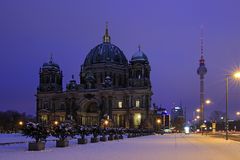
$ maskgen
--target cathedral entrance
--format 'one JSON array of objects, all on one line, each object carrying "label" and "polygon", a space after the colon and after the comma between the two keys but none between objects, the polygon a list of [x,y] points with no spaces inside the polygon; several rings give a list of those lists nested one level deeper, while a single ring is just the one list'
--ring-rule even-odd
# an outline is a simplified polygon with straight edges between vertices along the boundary
[{"label": "cathedral entrance", "polygon": [[83,112],[81,112],[81,124],[84,125],[99,125],[99,115],[100,111],[97,103],[95,102],[92,102],[85,104],[83,108]]},{"label": "cathedral entrance", "polygon": [[133,120],[134,128],[139,128],[141,124],[141,120],[142,118],[141,113],[134,113]]}]

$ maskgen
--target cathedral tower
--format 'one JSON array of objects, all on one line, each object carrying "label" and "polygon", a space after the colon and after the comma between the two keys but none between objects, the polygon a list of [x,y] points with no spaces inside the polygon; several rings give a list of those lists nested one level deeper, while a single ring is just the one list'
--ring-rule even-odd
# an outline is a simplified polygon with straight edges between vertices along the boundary
[{"label": "cathedral tower", "polygon": [[42,67],[41,69],[40,67],[39,78],[40,78],[39,83],[38,92],[61,92],[62,90],[62,71],[60,69],[59,65],[53,62],[53,60],[52,55],[48,63],[44,63]]}]

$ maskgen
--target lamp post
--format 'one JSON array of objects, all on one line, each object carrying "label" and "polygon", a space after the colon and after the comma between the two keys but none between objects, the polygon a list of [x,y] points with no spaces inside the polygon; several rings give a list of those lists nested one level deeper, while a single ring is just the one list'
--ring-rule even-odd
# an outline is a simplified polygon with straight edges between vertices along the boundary
[{"label": "lamp post", "polygon": [[109,122],[108,120],[104,120],[104,127],[106,128],[108,126]]},{"label": "lamp post", "polygon": [[225,139],[228,140],[228,128],[229,127],[228,120],[228,91],[229,93],[228,88],[229,88],[228,85],[229,81],[229,77],[231,77],[235,79],[240,79],[240,71],[237,71],[232,74],[227,74],[225,79],[226,83],[226,111],[225,126],[225,134],[226,132],[225,137]]},{"label": "lamp post", "polygon": [[160,130],[161,119],[159,117],[156,121],[157,125],[157,132],[161,131]]},{"label": "lamp post", "polygon": [[226,134],[225,137],[227,141],[228,139],[228,87],[229,75],[227,75],[225,81],[226,79],[226,111],[225,126],[225,130]]}]

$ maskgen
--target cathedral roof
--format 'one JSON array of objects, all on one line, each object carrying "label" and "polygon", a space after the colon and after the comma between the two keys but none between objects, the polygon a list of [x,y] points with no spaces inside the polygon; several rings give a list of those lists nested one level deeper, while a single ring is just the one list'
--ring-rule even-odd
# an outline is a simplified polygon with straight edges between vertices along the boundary
[{"label": "cathedral roof", "polygon": [[60,70],[60,69],[59,65],[53,62],[53,60],[52,55],[49,61],[49,62],[44,63],[42,67],[44,69],[51,69]]},{"label": "cathedral roof", "polygon": [[108,33],[108,28],[106,27],[105,35],[103,37],[103,42],[92,49],[91,50],[86,57],[84,63],[85,66],[88,65],[96,64],[101,63],[112,63],[122,65],[127,65],[128,63],[128,62],[124,54],[117,46],[113,45],[110,41],[110,37]]},{"label": "cathedral roof", "polygon": [[131,62],[144,61],[148,63],[148,59],[144,52],[140,49],[140,45],[139,47],[139,50],[135,53],[133,55],[131,59]]}]

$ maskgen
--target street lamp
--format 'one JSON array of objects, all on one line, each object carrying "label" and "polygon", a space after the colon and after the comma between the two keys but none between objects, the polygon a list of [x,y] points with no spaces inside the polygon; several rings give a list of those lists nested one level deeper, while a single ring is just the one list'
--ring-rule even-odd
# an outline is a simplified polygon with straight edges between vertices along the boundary
[{"label": "street lamp", "polygon": [[19,121],[18,124],[21,126],[23,126],[23,121]]},{"label": "street lamp", "polygon": [[236,112],[236,115],[239,116],[240,116],[240,112]]},{"label": "street lamp", "polygon": [[158,125],[161,123],[161,119],[157,119],[157,121],[156,121]]},{"label": "street lamp", "polygon": [[204,102],[207,104],[211,104],[211,100],[208,99]]},{"label": "street lamp", "polygon": [[157,132],[159,133],[161,121],[161,119],[159,118],[156,119],[157,127]]},{"label": "street lamp", "polygon": [[198,112],[202,111],[198,108],[197,110],[196,108],[196,112],[200,113]]},{"label": "street lamp", "polygon": [[104,124],[106,127],[109,123],[109,121],[107,120],[106,121],[105,119]]},{"label": "street lamp", "polygon": [[227,141],[228,139],[228,88],[229,78],[231,77],[235,79],[238,79],[239,81],[240,77],[240,71],[236,71],[232,74],[227,74],[225,79],[226,83],[226,114],[225,125],[226,139]]},{"label": "street lamp", "polygon": [[54,121],[54,125],[58,125],[60,123],[58,121]]}]

